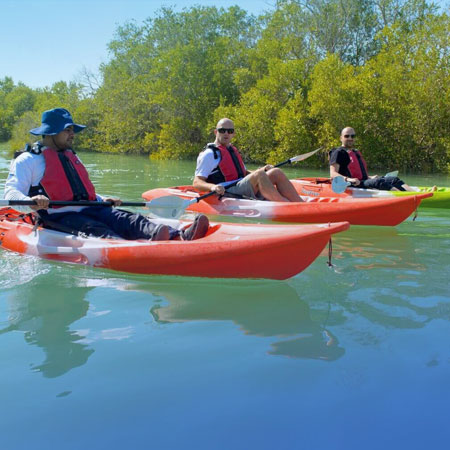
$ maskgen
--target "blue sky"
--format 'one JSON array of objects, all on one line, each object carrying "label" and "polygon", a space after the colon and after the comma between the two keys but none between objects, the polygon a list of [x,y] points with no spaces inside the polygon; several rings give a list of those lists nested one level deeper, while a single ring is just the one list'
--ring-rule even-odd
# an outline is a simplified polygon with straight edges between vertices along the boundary
[{"label": "blue sky", "polygon": [[195,5],[227,7],[237,4],[250,13],[257,15],[271,9],[275,0],[246,0],[242,2],[235,0],[48,0],[0,0],[0,79],[10,75],[16,84],[20,81],[33,88],[51,86],[54,82],[62,80],[69,82],[79,77],[83,67],[95,73],[101,63],[108,60],[107,44],[113,37],[117,26],[134,19],[140,25],[146,18],[154,16],[156,11],[164,6],[172,6],[177,12]]}]

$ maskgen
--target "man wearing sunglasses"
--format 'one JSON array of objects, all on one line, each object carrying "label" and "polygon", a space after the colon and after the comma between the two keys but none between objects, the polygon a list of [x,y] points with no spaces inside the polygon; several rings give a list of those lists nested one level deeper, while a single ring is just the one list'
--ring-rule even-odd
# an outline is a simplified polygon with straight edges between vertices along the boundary
[{"label": "man wearing sunglasses", "polygon": [[397,177],[389,176],[381,177],[377,175],[369,176],[366,163],[360,151],[354,148],[354,144],[356,136],[355,130],[350,127],[346,127],[341,131],[340,140],[343,146],[332,149],[329,153],[330,177],[343,176],[346,181],[350,182],[353,187],[372,189],[385,190],[413,191],[413,189]]},{"label": "man wearing sunglasses", "polygon": [[202,191],[211,191],[221,195],[225,194],[225,188],[222,183],[241,179],[235,186],[227,188],[227,193],[241,196],[245,198],[285,202],[301,202],[302,200],[289,180],[281,170],[270,165],[265,166],[254,171],[248,171],[245,166],[238,150],[230,143],[235,135],[234,122],[226,117],[218,121],[214,133],[216,137],[214,143],[209,143],[198,156],[193,186]]}]

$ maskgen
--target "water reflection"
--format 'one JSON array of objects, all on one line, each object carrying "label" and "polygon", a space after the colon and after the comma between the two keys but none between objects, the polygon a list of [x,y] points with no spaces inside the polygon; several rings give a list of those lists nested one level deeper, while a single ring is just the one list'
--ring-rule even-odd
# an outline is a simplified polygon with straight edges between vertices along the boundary
[{"label": "water reflection", "polygon": [[31,369],[41,373],[46,377],[51,378],[60,376],[74,368],[83,365],[94,351],[86,345],[80,342],[84,338],[78,333],[70,329],[71,324],[85,316],[90,305],[85,299],[86,295],[92,289],[79,287],[68,289],[63,280],[59,280],[54,276],[42,275],[25,284],[17,286],[6,295],[6,299],[9,304],[9,311],[8,324],[0,329],[0,335],[13,331],[19,331],[23,332],[26,343],[42,348],[46,356],[42,363],[31,365]]},{"label": "water reflection", "polygon": [[[445,272],[449,273],[447,258],[442,253],[449,244],[435,236],[443,233],[430,230],[430,225],[426,223],[408,222],[397,228],[371,227],[353,227],[347,232],[334,239],[333,258],[336,265],[335,270],[327,272],[311,271],[306,277],[293,279],[292,283],[294,287],[308,293],[310,303],[319,306],[325,297],[333,300],[333,317],[339,310],[349,323],[363,319],[372,325],[380,325],[385,328],[408,329],[421,329],[435,319],[449,320],[450,305],[448,301],[448,283],[444,282]],[[364,332],[364,342],[371,346],[377,340],[378,328],[368,327]],[[410,237],[413,232],[415,237],[421,233],[422,239],[414,239]]]},{"label": "water reflection", "polygon": [[[296,337],[292,339],[281,339],[271,344],[270,354],[312,359],[335,360],[342,356],[345,351],[339,344],[338,340],[330,331],[325,328],[326,324],[311,319],[310,309],[307,303],[300,299],[295,289],[283,282],[275,282],[237,281],[233,283],[227,283],[211,281],[207,283],[197,282],[190,282],[188,290],[180,280],[179,282],[153,285],[152,292],[163,296],[169,302],[168,306],[158,305],[151,308],[151,313],[158,323],[174,323],[203,320],[208,321],[231,321],[238,325],[244,334],[280,338]],[[322,319],[326,321],[327,313]]]},{"label": "water reflection", "polygon": [[399,233],[397,229],[393,227],[352,227],[351,232],[342,234],[337,241],[339,246],[335,246],[335,251],[348,253],[352,256],[354,263],[354,267],[360,270],[386,268],[405,269],[424,271],[427,269],[417,256],[415,251],[415,247],[409,238]]}]

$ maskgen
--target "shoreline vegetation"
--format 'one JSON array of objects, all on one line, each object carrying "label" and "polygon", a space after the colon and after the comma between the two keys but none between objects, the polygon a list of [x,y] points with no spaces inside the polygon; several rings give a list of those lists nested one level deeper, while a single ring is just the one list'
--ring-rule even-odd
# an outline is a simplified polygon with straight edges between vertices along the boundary
[{"label": "shoreline vegetation", "polygon": [[[59,106],[69,109],[77,122],[89,127],[77,137],[77,148],[100,152],[144,154],[153,159],[194,159],[205,144],[213,139],[212,129],[220,117],[232,117],[237,129],[236,143],[249,163],[275,163],[320,146],[328,149],[338,145],[339,131],[346,126],[352,126],[357,132],[358,145],[373,170],[394,166],[403,172],[446,173],[450,172],[450,16],[431,3],[421,0],[278,0],[272,10],[256,18],[237,6],[228,8],[194,7],[176,13],[170,8],[163,8],[141,25],[131,22],[119,26],[108,46],[110,60],[99,67],[99,77],[87,72],[77,81],[60,81],[49,87],[32,89],[7,77],[0,79],[0,142],[7,142],[11,151],[20,149],[30,138],[28,130],[38,125],[42,111]],[[303,162],[305,167],[322,168],[327,166],[327,152]]]}]

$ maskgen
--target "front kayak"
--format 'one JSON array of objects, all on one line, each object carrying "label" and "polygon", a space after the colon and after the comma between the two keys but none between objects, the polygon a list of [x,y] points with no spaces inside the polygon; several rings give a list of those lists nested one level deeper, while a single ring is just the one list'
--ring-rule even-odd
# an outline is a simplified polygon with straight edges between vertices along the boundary
[{"label": "front kayak", "polygon": [[[347,222],[317,225],[264,225],[212,223],[206,237],[192,241],[134,241],[92,238],[85,238],[39,227],[35,229],[29,218],[10,208],[0,208],[0,248],[23,254],[37,256],[48,259],[132,273],[227,278],[250,278],[287,279],[301,272],[317,258],[329,241],[332,234],[346,230],[350,226]],[[191,223],[165,219],[164,222],[180,229]]]},{"label": "front kayak", "polygon": [[[193,203],[186,209],[211,215],[218,215],[262,219],[281,222],[306,223],[348,222],[355,225],[370,225],[393,226],[397,225],[409,217],[418,207],[422,199],[432,195],[432,193],[402,198],[392,197],[384,199],[355,199],[351,197],[328,197],[316,195],[301,196],[305,202],[277,202],[227,197],[212,196]],[[190,186],[180,186],[178,187],[153,189],[141,194],[145,200],[152,200],[167,196],[177,196],[187,200],[196,199],[202,193]]]},{"label": "front kayak", "polygon": [[450,187],[437,187],[434,191],[432,187],[420,187],[412,186],[416,191],[385,191],[373,189],[364,189],[349,187],[341,194],[334,193],[331,186],[331,182],[329,178],[302,178],[289,180],[294,184],[297,191],[301,195],[307,195],[337,197],[372,198],[389,198],[395,196],[412,196],[427,193],[432,193],[433,195],[423,199],[421,205],[428,208],[450,208]]}]

